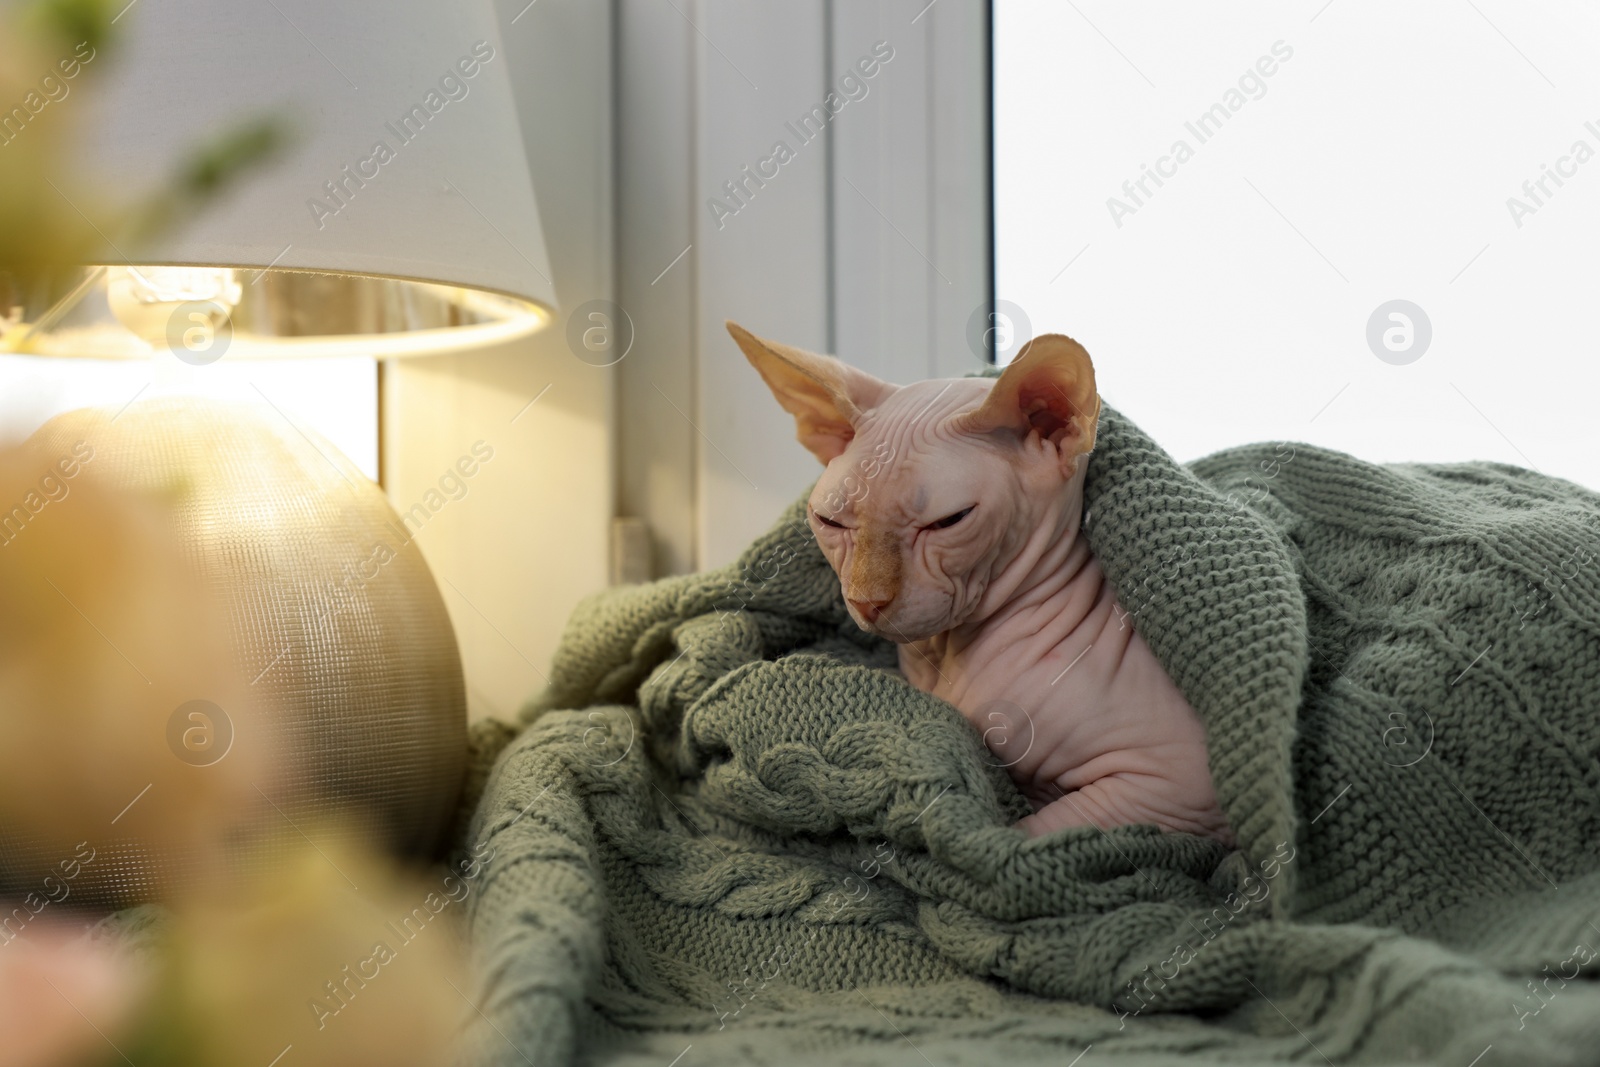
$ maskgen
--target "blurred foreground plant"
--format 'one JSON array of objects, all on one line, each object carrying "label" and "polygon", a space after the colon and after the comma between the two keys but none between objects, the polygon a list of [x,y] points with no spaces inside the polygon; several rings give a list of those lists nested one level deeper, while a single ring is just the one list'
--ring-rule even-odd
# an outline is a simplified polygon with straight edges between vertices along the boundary
[{"label": "blurred foreground plant", "polygon": [[114,832],[131,833],[153,851],[182,850],[217,856],[234,814],[255,800],[251,781],[265,781],[269,770],[253,763],[258,749],[242,745],[224,774],[175,759],[167,734],[174,710],[200,693],[227,705],[242,722],[250,718],[251,698],[229,667],[223,606],[210,597],[183,560],[172,537],[169,511],[183,499],[181,485],[159,495],[131,493],[94,478],[92,442],[84,441],[70,453],[56,455],[31,445],[0,452],[0,731],[0,820],[45,843],[50,857],[71,857],[78,841],[103,842]]},{"label": "blurred foreground plant", "polygon": [[291,1047],[295,1067],[435,1067],[449,1061],[449,1043],[470,1008],[459,991],[466,989],[457,906],[435,885],[401,873],[379,859],[306,841],[291,843],[289,859],[275,864],[272,872],[231,887],[226,894],[184,901],[154,940],[154,990],[126,1051],[132,1062],[194,1067],[271,1063]]},{"label": "blurred foreground plant", "polygon": [[[0,9],[0,119],[18,110],[29,119],[0,144],[0,351],[21,351],[28,331],[18,319],[21,292],[42,277],[65,277],[85,264],[114,263],[142,255],[151,239],[173,230],[240,177],[277,153],[288,140],[288,127],[279,117],[249,117],[208,141],[198,142],[174,166],[165,187],[126,196],[113,175],[89,174],[73,164],[72,149],[79,138],[82,106],[67,106],[68,94],[53,106],[41,87],[47,78],[72,92],[90,94],[105,63],[100,54],[114,47],[114,21],[133,7],[124,0],[38,0]],[[70,81],[62,81],[68,64],[76,71]]]},{"label": "blurred foreground plant", "polygon": [[[61,858],[30,876],[31,892],[0,907],[0,1067],[123,1063],[208,1067],[270,1063],[292,1045],[295,1066],[442,1064],[464,1008],[458,917],[478,870],[428,882],[381,859],[335,845],[356,835],[289,823],[280,839],[243,836],[238,829],[268,801],[276,772],[255,743],[249,689],[238,680],[223,635],[225,606],[210,599],[176,548],[170,523],[188,488],[180,483],[137,491],[96,479],[93,446],[87,441],[62,457],[30,444],[0,451],[0,733],[0,829],[36,843],[38,855]],[[131,914],[160,917],[143,927],[125,914],[88,938],[78,888],[132,847],[141,855],[166,854],[185,876],[160,890],[161,904]],[[232,708],[242,739],[224,759],[206,766],[188,763],[172,748],[172,711],[198,692]]]},{"label": "blurred foreground plant", "polygon": [[93,1067],[125,1063],[171,1067],[231,1067],[291,1062],[297,1067],[435,1067],[450,1061],[451,1041],[469,1014],[459,927],[459,896],[378,859],[307,839],[281,842],[272,871],[182,898],[168,908],[141,908],[90,934],[54,920],[0,948],[0,1067]]},{"label": "blurred foreground plant", "polygon": [[[178,484],[137,492],[93,478],[93,443],[85,451],[57,457],[30,446],[0,448],[0,822],[58,860],[0,899],[0,1067],[124,1063],[209,1067],[272,1063],[293,1048],[284,1065],[439,1065],[465,1010],[457,922],[463,898],[378,859],[314,842],[316,827],[277,841],[239,840],[238,813],[267,801],[263,787],[279,769],[255,763],[248,745],[229,755],[225,773],[173,757],[173,711],[200,692],[232,707],[247,724],[253,697],[228,668],[226,605],[205,593],[169,532],[187,487]],[[177,163],[168,186],[128,199],[113,175],[84,174],[70,165],[78,109],[28,106],[65,56],[109,51],[125,0],[48,0],[0,8],[0,115],[22,105],[32,116],[20,134],[0,145],[0,351],[17,350],[25,334],[18,295],[32,278],[139,254],[146,240],[170,229],[285,142],[284,126],[271,119],[247,120]],[[93,843],[115,835],[136,838],[140,848],[190,857],[187,880],[165,890],[162,906],[119,915],[91,933],[72,879],[96,861],[111,862]],[[84,62],[73,91],[89,92],[101,66]]]},{"label": "blurred foreground plant", "polygon": [[127,949],[111,943],[92,941],[63,922],[48,920],[28,936],[0,947],[0,1060],[0,1067],[53,1067],[104,1062],[111,1034],[119,1035],[130,1025],[136,1006],[150,988],[148,971]]}]

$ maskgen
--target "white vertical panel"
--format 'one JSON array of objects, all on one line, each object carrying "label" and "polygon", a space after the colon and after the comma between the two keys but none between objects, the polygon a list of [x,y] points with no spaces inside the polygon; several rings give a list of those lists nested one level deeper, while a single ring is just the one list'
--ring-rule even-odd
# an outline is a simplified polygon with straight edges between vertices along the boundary
[{"label": "white vertical panel", "polygon": [[923,21],[931,21],[930,52],[933,58],[927,95],[932,116],[928,173],[932,183],[933,223],[929,255],[953,285],[931,301],[933,364],[937,377],[961,374],[988,361],[988,353],[974,353],[967,328],[974,307],[990,308],[994,292],[992,205],[992,76],[990,66],[990,4],[985,0],[947,0],[928,9]]},{"label": "white vertical panel", "polygon": [[[825,135],[804,142],[795,132],[799,117],[823,102],[825,33],[823,4],[751,5],[729,0],[704,0],[691,10],[697,24],[695,265],[697,278],[698,400],[696,411],[682,413],[696,422],[699,452],[699,566],[716,566],[737,556],[820,471],[816,461],[793,441],[793,425],[727,335],[722,320],[732,317],[757,333],[818,350],[827,346],[829,331],[827,179],[829,159]],[[759,186],[744,175],[784,144],[794,156]],[[715,197],[737,213],[719,219],[707,202]],[[732,199],[723,184],[744,180],[745,195]]]},{"label": "white vertical panel", "polygon": [[[835,283],[838,355],[880,376],[900,382],[960,374],[980,364],[982,353],[969,348],[966,325],[972,313],[986,311],[990,297],[987,124],[987,5],[979,0],[948,0],[931,6],[924,0],[878,0],[834,5],[832,36],[834,89],[860,97],[847,103],[834,123]],[[870,78],[861,75],[859,63],[888,48],[893,54]],[[840,84],[852,72],[860,84]]]},{"label": "white vertical panel", "polygon": [[[929,303],[936,296],[953,299],[952,288],[931,258],[930,108],[927,93],[931,64],[928,15],[913,24],[920,3],[871,2],[834,5],[832,86],[847,102],[834,123],[835,146],[836,336],[841,357],[883,378],[904,383],[932,376]],[[877,61],[873,48],[890,56],[869,79],[856,66],[865,60],[869,71]],[[851,101],[847,88],[861,98]]]},{"label": "white vertical panel", "polygon": [[[636,351],[619,366],[620,509],[651,524],[660,574],[714,566],[735,556],[818,474],[819,465],[795,443],[793,426],[726,335],[721,322],[732,317],[758,333],[840,356],[895,381],[963,373],[980,362],[967,343],[967,323],[975,309],[986,309],[991,289],[988,104],[988,5],[982,0],[840,0],[811,4],[743,4],[727,0],[619,0],[619,299],[637,327]],[[824,136],[802,137],[796,124],[838,92]],[[748,176],[782,141],[794,156],[758,183]],[[895,52],[869,79],[856,68],[881,40]],[[866,88],[838,85],[851,70]],[[729,180],[743,183],[737,200],[722,187]]]},{"label": "white vertical panel", "polygon": [[695,489],[698,434],[685,416],[697,410],[694,367],[695,329],[696,216],[702,209],[694,181],[694,61],[700,39],[682,11],[661,0],[620,0],[618,5],[617,62],[618,302],[634,326],[634,348],[615,369],[619,395],[619,514],[646,519],[652,531],[655,574],[684,573],[696,567]]}]

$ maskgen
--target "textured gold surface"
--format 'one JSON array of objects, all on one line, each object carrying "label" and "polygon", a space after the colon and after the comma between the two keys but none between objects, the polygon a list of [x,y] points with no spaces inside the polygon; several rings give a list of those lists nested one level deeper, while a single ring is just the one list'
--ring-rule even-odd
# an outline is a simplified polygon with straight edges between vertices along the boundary
[{"label": "textured gold surface", "polygon": [[[81,411],[59,416],[41,428],[31,443],[48,456],[91,441],[95,457],[83,474],[144,494],[167,495],[171,535],[221,604],[233,662],[222,666],[234,682],[221,688],[246,695],[233,719],[239,750],[194,773],[248,773],[248,805],[227,838],[242,845],[278,834],[344,835],[409,854],[428,854],[436,844],[459,791],[465,751],[466,702],[459,654],[449,617],[429,569],[380,490],[326,442],[295,427],[274,409],[181,398],[137,402],[121,412]],[[131,816],[93,843],[99,855],[73,885],[77,902],[127,904],[180,888],[200,857],[145,847]],[[0,884],[26,887],[57,860],[26,826],[0,827]],[[251,863],[271,862],[271,856],[240,847]],[[115,655],[109,647],[87,645],[84,655]],[[65,521],[70,512],[64,503],[54,521]]]}]

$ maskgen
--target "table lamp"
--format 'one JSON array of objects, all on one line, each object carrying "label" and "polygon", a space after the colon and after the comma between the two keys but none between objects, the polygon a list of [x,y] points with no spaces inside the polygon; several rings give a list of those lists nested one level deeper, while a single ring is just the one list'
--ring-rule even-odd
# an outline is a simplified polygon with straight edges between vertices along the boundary
[{"label": "table lamp", "polygon": [[0,312],[8,318],[0,351],[68,357],[141,358],[169,349],[184,361],[364,354],[384,358],[456,351],[530,334],[550,319],[555,294],[496,17],[489,0],[443,4],[268,0],[243,6],[189,0],[133,1],[117,16],[115,48],[80,48],[46,73],[62,95],[34,115],[26,107],[0,119],[7,142],[41,134],[27,126],[68,118],[51,112],[80,108],[75,167],[129,190],[156,189],[169,180],[174,161],[245,119],[269,116],[289,131],[287,147],[193,218],[176,217],[168,231],[128,248],[106,233],[102,259],[70,275],[14,279]]},{"label": "table lamp", "polygon": [[[137,243],[103,231],[103,254],[68,271],[0,272],[0,351],[44,357],[181,360],[186,363],[321,356],[423,357],[505,342],[532,333],[552,317],[556,298],[495,13],[489,0],[395,5],[364,0],[268,0],[242,5],[186,0],[132,0],[117,17],[115,46],[73,51],[79,88],[52,96],[48,109],[78,108],[77,173],[133,190],[160,189],[192,148],[266,112],[290,131],[284,148],[195,213]],[[252,786],[245,829],[285,832],[342,821],[343,832],[411,855],[430,855],[452,814],[465,756],[465,693],[455,635],[432,575],[379,489],[339,455],[294,427],[209,401],[162,398],[107,412],[59,415],[30,442],[42,458],[87,441],[95,457],[80,476],[108,478],[118,491],[170,492],[172,535],[228,609],[234,690],[259,706],[223,731],[190,729],[181,709],[221,699],[211,692],[172,693],[171,747],[178,775],[225,774],[253,744],[278,770]],[[189,859],[145,847],[140,820],[160,809],[138,798],[122,814],[108,810],[99,866],[76,891],[85,903],[128,904],[181,886]],[[25,885],[55,859],[26,825],[0,826],[0,886]],[[68,504],[17,516],[5,552],[44,544],[49,525],[84,521]],[[149,702],[149,680],[108,631],[80,654],[127,659],[129,692]],[[11,141],[45,133],[32,124],[66,117],[27,110],[2,128]],[[49,77],[69,86],[66,62]]]}]

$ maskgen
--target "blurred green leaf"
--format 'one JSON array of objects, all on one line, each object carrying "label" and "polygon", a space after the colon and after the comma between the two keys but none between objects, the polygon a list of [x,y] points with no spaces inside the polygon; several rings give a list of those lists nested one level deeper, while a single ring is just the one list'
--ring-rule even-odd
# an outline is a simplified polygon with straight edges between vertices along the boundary
[{"label": "blurred green leaf", "polygon": [[61,43],[70,48],[85,41],[97,51],[108,42],[113,32],[113,23],[128,0],[35,0],[29,12],[30,17],[45,31],[59,38]]},{"label": "blurred green leaf", "polygon": [[210,196],[243,170],[270,157],[286,144],[289,138],[287,124],[277,118],[259,118],[241,125],[204,147],[189,160],[181,172],[181,185],[193,196]]},{"label": "blurred green leaf", "polygon": [[133,242],[154,236],[167,230],[183,215],[197,211],[245,172],[275,155],[291,141],[290,127],[284,120],[273,117],[259,117],[241,123],[195,150],[179,167],[167,190],[151,198],[139,212],[131,227]]}]

